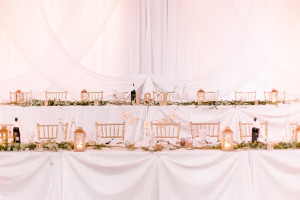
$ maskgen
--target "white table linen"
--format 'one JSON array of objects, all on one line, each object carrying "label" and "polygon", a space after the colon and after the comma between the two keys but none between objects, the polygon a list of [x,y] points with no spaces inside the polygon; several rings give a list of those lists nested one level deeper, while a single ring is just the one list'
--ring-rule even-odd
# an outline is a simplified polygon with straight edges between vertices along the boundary
[{"label": "white table linen", "polygon": [[84,199],[129,200],[148,199],[155,200],[163,199],[208,200],[247,199],[251,200],[268,199],[298,199],[300,192],[299,176],[300,172],[300,150],[276,150],[272,151],[256,150],[233,152],[224,152],[217,150],[195,150],[189,151],[182,149],[176,151],[152,153],[140,150],[135,152],[109,149],[99,151],[91,150],[84,152],[63,151],[57,152],[0,152],[0,200],[21,200],[26,199],[35,200],[46,199],[79,200]]},{"label": "white table linen", "polygon": [[0,200],[42,200],[61,200],[61,178],[60,169],[61,171],[60,153],[54,152],[40,152],[42,153],[34,152],[0,152]]}]

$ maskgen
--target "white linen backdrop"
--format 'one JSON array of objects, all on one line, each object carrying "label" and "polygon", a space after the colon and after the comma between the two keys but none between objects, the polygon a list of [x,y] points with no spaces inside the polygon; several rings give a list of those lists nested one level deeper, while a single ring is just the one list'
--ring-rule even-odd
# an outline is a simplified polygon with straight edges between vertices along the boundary
[{"label": "white linen backdrop", "polygon": [[1,101],[8,99],[8,93],[15,90],[32,91],[35,98],[43,98],[45,90],[68,90],[72,99],[78,98],[81,89],[94,90],[104,90],[106,96],[115,89],[119,91],[128,91],[133,81],[141,92],[151,92],[158,86],[168,91],[178,87],[185,87],[192,97],[197,89],[202,88],[207,91],[220,90],[221,99],[232,99],[234,90],[257,90],[259,99],[263,99],[263,91],[275,88],[281,91],[286,90],[288,98],[294,99],[300,96],[297,87],[300,83],[299,79],[300,25],[299,17],[300,2],[296,0],[285,1],[275,0],[228,0],[224,1],[172,0],[83,0],[76,1],[64,0],[22,0],[18,1],[2,0],[0,4],[0,87]]},{"label": "white linen backdrop", "polygon": [[[253,122],[253,118],[257,117],[261,122],[268,121],[268,137],[270,141],[282,141],[287,142],[291,140],[292,133],[288,123],[299,123],[300,115],[300,105],[296,104],[291,105],[286,105],[274,106],[270,105],[264,106],[220,106],[216,109],[208,106],[200,106],[196,108],[195,106],[155,106],[151,107],[141,106],[105,106],[101,107],[87,106],[73,106],[51,107],[32,107],[0,106],[0,120],[1,124],[12,124],[15,117],[18,117],[22,125],[21,134],[21,141],[26,142],[34,136],[37,138],[37,123],[44,124],[58,124],[60,117],[64,123],[68,123],[70,132],[72,119],[74,119],[77,127],[80,126],[86,131],[88,140],[95,140],[95,122],[102,123],[123,123],[121,117],[124,112],[128,112],[129,116],[126,121],[125,136],[125,140],[132,141],[146,141],[146,135],[144,129],[144,121],[149,120],[153,122],[168,117],[171,119],[170,114],[174,112],[178,117],[174,122],[181,122],[180,137],[191,137],[190,122],[196,122],[209,123],[221,121],[221,132],[226,126],[230,126],[234,133],[234,137],[235,141],[239,142],[240,138],[239,121],[244,122]],[[137,123],[132,126],[129,122],[132,117],[137,117]]]},{"label": "white linen backdrop", "polygon": [[272,151],[256,150],[233,152],[225,152],[217,150],[202,150],[190,151],[182,149],[176,151],[151,153],[138,150],[134,152],[115,149],[108,149],[100,151],[90,150],[83,152],[64,151],[56,152],[1,152],[0,173],[0,200],[38,200],[43,199],[70,200],[90,199],[139,200],[167,199],[178,200],[185,199],[190,200],[199,199],[208,200],[217,199],[221,200],[234,199],[253,200],[276,199],[285,199],[294,200],[299,199],[300,192],[299,179],[300,164],[299,155],[299,150],[276,150]]}]

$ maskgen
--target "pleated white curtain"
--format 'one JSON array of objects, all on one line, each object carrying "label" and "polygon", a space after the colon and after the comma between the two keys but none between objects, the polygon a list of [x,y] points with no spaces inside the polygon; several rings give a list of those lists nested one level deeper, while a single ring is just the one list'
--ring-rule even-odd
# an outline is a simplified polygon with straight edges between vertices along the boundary
[{"label": "pleated white curtain", "polygon": [[230,99],[234,90],[255,90],[262,93],[275,87],[280,90],[286,90],[297,97],[298,72],[297,67],[300,63],[298,54],[300,50],[299,43],[300,22],[299,17],[300,2],[296,0],[285,1],[253,0],[200,1],[196,0],[84,0],[22,0],[18,1],[2,0],[0,4],[0,95],[7,100],[9,91],[20,89],[24,91],[33,91],[36,97],[40,97],[45,90],[68,90],[73,98],[77,98],[81,89],[94,90],[103,90],[108,93],[115,89],[119,91],[127,91],[133,81],[141,92],[151,92],[158,86],[166,90],[172,90],[176,87],[185,87],[192,95],[199,88],[212,91],[220,90],[221,98]]}]

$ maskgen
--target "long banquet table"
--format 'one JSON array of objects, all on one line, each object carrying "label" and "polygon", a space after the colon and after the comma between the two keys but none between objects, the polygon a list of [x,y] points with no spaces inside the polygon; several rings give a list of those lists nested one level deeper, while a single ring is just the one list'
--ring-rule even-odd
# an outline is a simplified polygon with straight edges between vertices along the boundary
[{"label": "long banquet table", "polygon": [[[276,150],[272,151],[254,150],[231,152],[224,152],[217,150],[186,150],[166,151],[154,153],[138,150],[132,152],[119,149],[104,149],[99,151],[91,150],[81,153],[69,151],[50,152],[52,151],[36,152],[23,151],[19,152],[0,152],[0,200],[34,200],[47,199],[51,200],[86,199],[111,199],[115,200],[154,199],[195,199],[199,200],[226,199],[247,199],[251,200],[270,199],[299,199],[300,193],[300,150]],[[126,111],[130,115],[126,122],[125,140],[131,140],[140,141],[145,140],[144,127],[144,120],[159,120],[175,112],[178,117],[174,122],[181,122],[181,137],[190,136],[190,122],[221,122],[221,130],[228,125],[234,132],[235,139],[239,141],[239,121],[251,122],[255,116],[261,121],[269,121],[269,139],[278,141],[290,139],[289,123],[300,121],[300,104],[291,105],[241,106],[220,106],[216,109],[208,106],[155,106],[151,107],[141,106],[98,106],[32,107],[0,106],[0,124],[13,123],[14,117],[18,117],[23,126],[21,130],[22,141],[26,143],[27,135],[36,134],[36,124],[57,124],[60,117],[66,123],[70,123],[74,117],[77,126],[82,126],[89,136],[95,134],[95,122],[110,123],[122,122],[121,115]],[[137,124],[131,126],[128,121],[132,116],[137,117]]]},{"label": "long banquet table", "polygon": [[[234,132],[235,140],[239,141],[239,121],[246,122],[252,122],[254,117],[258,117],[260,121],[269,121],[269,138],[276,141],[289,140],[291,135],[288,124],[292,122],[300,122],[300,104],[293,104],[289,105],[281,104],[279,106],[271,105],[249,106],[219,106],[215,108],[208,106],[154,106],[150,107],[144,106],[117,106],[113,105],[96,107],[92,106],[68,106],[30,107],[8,106],[0,106],[0,124],[13,123],[14,118],[18,117],[23,126],[22,133],[22,141],[26,141],[26,135],[31,134],[36,134],[36,124],[58,124],[59,118],[62,118],[64,123],[70,123],[74,117],[77,126],[82,126],[85,131],[89,134],[95,134],[95,122],[104,123],[118,123],[122,122],[121,116],[124,112],[128,112],[130,116],[126,121],[125,140],[131,140],[138,141],[145,140],[144,127],[144,120],[148,120],[153,121],[162,119],[174,112],[178,117],[174,122],[181,122],[181,127],[180,136],[190,136],[190,122],[221,122],[221,131],[225,126],[229,126]],[[130,125],[129,121],[133,115],[138,119],[136,125]]]},{"label": "long banquet table", "polygon": [[88,150],[84,152],[63,151],[55,152],[46,151],[42,152],[31,152],[27,151],[17,152],[0,152],[0,200],[7,200],[49,200],[90,199],[139,200],[170,199],[174,200],[185,199],[203,199],[207,200],[218,199],[254,200],[277,199],[299,199],[300,193],[300,150],[276,150],[272,151],[252,150],[233,152],[225,152],[217,150],[189,150],[181,149],[174,151],[167,151],[152,153],[141,150],[133,151],[123,151],[119,149],[105,149],[103,150]]}]

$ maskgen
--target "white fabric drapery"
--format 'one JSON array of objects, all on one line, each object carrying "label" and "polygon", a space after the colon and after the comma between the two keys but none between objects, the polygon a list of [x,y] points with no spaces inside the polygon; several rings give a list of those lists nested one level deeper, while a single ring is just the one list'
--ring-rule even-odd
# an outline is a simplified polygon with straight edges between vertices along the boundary
[{"label": "white fabric drapery", "polygon": [[298,11],[300,7],[299,1],[239,1],[233,0],[213,2],[209,1],[155,0],[127,0],[73,1],[63,0],[58,1],[40,0],[16,1],[2,0],[0,6],[0,64],[1,68],[0,83],[0,93],[3,99],[8,99],[8,92],[20,89],[34,92],[35,97],[40,98],[45,90],[68,90],[72,99],[78,97],[81,90],[105,90],[106,94],[115,89],[119,91],[127,91],[133,81],[141,92],[151,92],[158,86],[166,90],[173,90],[175,86],[186,87],[186,91],[192,94],[200,88],[210,91],[220,90],[220,98],[231,99],[234,90],[257,90],[261,99],[264,90],[275,88],[286,91],[294,99],[299,94],[296,85],[299,84],[297,68],[300,62],[298,57],[300,24]]},{"label": "white fabric drapery", "polygon": [[60,200],[75,199],[113,199],[117,200],[148,199],[185,199],[189,200],[200,199],[244,199],[248,200],[278,199],[287,198],[293,200],[298,199],[300,194],[299,179],[299,150],[278,150],[270,151],[260,150],[233,152],[224,152],[216,150],[197,150],[193,151],[181,150],[166,152],[151,153],[140,151],[103,150],[99,151],[88,150],[81,153],[69,151],[51,152],[0,152],[0,175],[0,198],[4,200],[15,200],[28,199],[32,200],[43,199],[55,199]]}]

